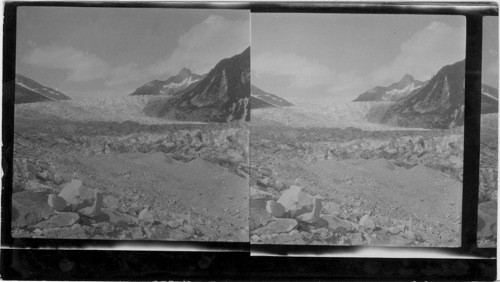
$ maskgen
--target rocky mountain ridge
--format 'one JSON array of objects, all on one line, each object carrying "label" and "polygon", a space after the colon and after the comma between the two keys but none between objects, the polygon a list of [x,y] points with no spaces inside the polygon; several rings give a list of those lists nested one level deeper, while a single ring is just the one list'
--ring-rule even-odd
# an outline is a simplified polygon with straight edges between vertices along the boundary
[{"label": "rocky mountain ridge", "polygon": [[[426,85],[414,91],[405,99],[390,107],[381,118],[380,122],[386,124],[405,127],[424,128],[436,128],[443,129],[456,127],[464,125],[465,93],[465,61],[464,60],[445,66],[436,73]],[[498,112],[498,91],[490,86],[483,85],[482,100],[482,113]]]},{"label": "rocky mountain ridge", "polygon": [[185,90],[190,86],[200,81],[204,77],[197,74],[192,73],[188,68],[184,68],[179,71],[178,75],[172,76],[165,80],[154,80],[136,89],[134,92],[130,94],[131,96],[142,95],[164,95],[171,96],[176,95],[181,93]]},{"label": "rocky mountain ridge", "polygon": [[146,105],[144,112],[149,116],[169,118],[176,120],[214,122],[249,121],[250,117],[250,46],[245,51],[230,58],[223,59],[202,79],[192,87],[187,88],[182,94]]},{"label": "rocky mountain ridge", "polygon": [[414,77],[406,73],[399,82],[394,83],[387,87],[377,86],[359,95],[353,102],[382,101],[397,101],[403,99],[409,95],[414,91],[424,86],[425,82],[420,81],[413,78]]}]

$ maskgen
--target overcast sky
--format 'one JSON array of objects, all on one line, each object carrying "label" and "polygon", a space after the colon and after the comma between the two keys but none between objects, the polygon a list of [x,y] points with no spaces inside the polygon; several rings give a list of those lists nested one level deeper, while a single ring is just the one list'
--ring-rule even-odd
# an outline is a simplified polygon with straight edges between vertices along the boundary
[{"label": "overcast sky", "polygon": [[55,88],[70,96],[100,97],[105,96],[126,96],[143,84],[158,78],[164,79],[177,73],[182,67],[189,67],[194,73],[205,74],[222,59],[238,54],[250,45],[250,30],[249,11],[242,10],[131,8],[38,7],[18,7],[16,62],[16,72],[27,76],[49,87]]},{"label": "overcast sky", "polygon": [[483,36],[482,79],[483,83],[487,84],[494,87],[498,89],[499,81],[499,61],[498,54],[499,50],[498,37],[499,34],[498,17],[488,16],[483,18]]},{"label": "overcast sky", "polygon": [[375,86],[387,86],[401,79],[405,74],[409,74],[422,81],[429,80],[442,66],[465,59],[465,16],[394,15],[304,14],[252,14],[252,83],[264,90],[292,100],[299,99],[314,103],[351,101],[361,93]]}]

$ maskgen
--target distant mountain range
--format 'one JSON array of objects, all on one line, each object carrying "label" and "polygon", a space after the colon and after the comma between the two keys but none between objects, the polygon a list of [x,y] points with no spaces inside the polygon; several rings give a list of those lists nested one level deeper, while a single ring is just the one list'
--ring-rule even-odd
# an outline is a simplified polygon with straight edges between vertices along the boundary
[{"label": "distant mountain range", "polygon": [[54,89],[45,86],[25,76],[16,73],[15,84],[15,104],[29,103],[36,102],[52,101],[61,100],[70,100],[70,98],[62,93]]},{"label": "distant mountain range", "polygon": [[244,120],[249,121],[250,117],[250,47],[240,54],[232,57],[221,60],[211,71],[198,81],[189,85],[182,93],[159,100],[152,101],[146,105],[144,112],[149,116],[171,118],[177,120],[212,122],[226,122]]},{"label": "distant mountain range", "polygon": [[251,84],[251,94],[250,105],[251,109],[266,108],[276,107],[293,106],[293,104],[276,95],[266,92]]},{"label": "distant mountain range", "polygon": [[408,96],[411,92],[424,86],[427,83],[414,79],[412,75],[406,74],[401,79],[399,82],[394,83],[387,87],[379,86],[373,88],[359,95],[353,102],[370,101],[398,101],[403,99]]},{"label": "distant mountain range", "polygon": [[130,95],[134,96],[139,95],[164,95],[171,96],[176,95],[181,93],[185,90],[190,86],[200,81],[204,77],[198,74],[194,74],[187,68],[183,68],[177,75],[170,77],[164,81],[160,80],[154,80],[138,88],[132,93]]},{"label": "distant mountain range", "polygon": [[[380,120],[382,123],[406,127],[437,128],[451,128],[464,125],[464,107],[465,98],[464,94],[465,76],[465,61],[463,60],[456,63],[445,66],[436,73],[425,85],[418,88],[413,91],[387,110]],[[498,112],[498,90],[490,86],[483,84],[482,91],[482,113],[487,113]]]}]

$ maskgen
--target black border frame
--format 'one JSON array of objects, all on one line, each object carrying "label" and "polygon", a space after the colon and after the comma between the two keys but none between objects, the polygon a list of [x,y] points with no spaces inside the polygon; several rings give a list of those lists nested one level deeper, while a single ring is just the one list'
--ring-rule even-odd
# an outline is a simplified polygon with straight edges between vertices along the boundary
[{"label": "black border frame", "polygon": [[[496,280],[496,248],[477,248],[477,211],[479,176],[479,152],[482,21],[482,16],[498,16],[498,4],[494,2],[317,2],[241,2],[237,3],[177,2],[52,2],[6,2],[4,6],[3,79],[3,93],[14,93],[16,9],[21,6],[109,7],[135,8],[249,9],[251,13],[321,13],[390,14],[418,14],[461,15],[466,17],[467,27],[466,48],[465,119],[463,196],[462,215],[462,246],[458,248],[431,248],[442,253],[458,257],[453,259],[391,258],[363,258],[249,257],[249,249],[278,255],[338,253],[348,251],[353,252],[371,247],[268,245],[242,243],[200,242],[126,241],[127,244],[140,246],[149,242],[173,247],[208,248],[207,252],[168,252],[83,250],[79,247],[95,247],[114,248],[123,241],[104,240],[13,239],[10,233],[13,142],[13,122],[14,106],[13,95],[3,95],[2,152],[2,165],[5,174],[2,180],[2,235],[1,266],[3,279],[53,279],[76,280],[80,279],[99,280],[128,279],[146,280],[155,279],[175,279],[286,280],[334,279],[353,280],[365,279],[380,280],[422,279],[455,280]],[[34,263],[41,258],[42,271],[37,271],[36,264],[28,264],[28,273],[21,273],[12,268],[10,264],[22,261]],[[58,265],[63,258],[77,265],[71,270],[65,271]],[[51,250],[35,249],[40,247],[59,248],[76,248],[73,250]],[[148,264],[153,271],[144,274],[143,264]],[[381,271],[388,268],[400,269],[391,274]],[[429,248],[396,248],[408,250],[429,250]],[[437,269],[436,273],[422,271],[426,269]],[[116,267],[123,267],[123,263],[131,266],[124,270]],[[465,259],[465,256],[474,256],[478,259]],[[4,248],[12,245],[14,249]],[[82,273],[84,268],[89,272]],[[203,263],[209,261],[208,266]]]}]

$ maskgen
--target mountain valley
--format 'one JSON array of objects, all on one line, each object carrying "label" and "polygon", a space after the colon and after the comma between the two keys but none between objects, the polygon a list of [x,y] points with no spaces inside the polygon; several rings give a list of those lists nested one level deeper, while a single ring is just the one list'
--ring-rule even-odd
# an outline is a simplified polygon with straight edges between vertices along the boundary
[{"label": "mountain valley", "polygon": [[[250,242],[256,244],[302,244],[425,247],[456,247],[460,245],[464,139],[463,115],[464,105],[464,61],[443,68],[427,82],[416,81],[409,75],[389,87],[377,87],[361,95],[352,103],[312,104],[297,104],[286,107],[262,107],[252,111],[250,154],[251,163],[250,184]],[[479,225],[478,240],[480,246],[492,246],[496,240],[496,213],[492,212],[497,204],[497,173],[498,95],[496,89],[483,84],[482,99],[482,111]]]},{"label": "mountain valley", "polygon": [[[17,238],[120,240],[203,241],[248,242],[249,124],[250,91],[249,70],[249,48],[241,54],[224,60],[205,76],[199,76],[184,68],[175,76],[163,81],[155,81],[138,88],[133,94],[124,97],[76,98],[68,100],[53,90],[40,86],[23,96],[23,103],[16,105],[14,120],[14,142],[12,210],[12,237]],[[57,100],[50,96],[42,101],[36,97],[51,91],[60,96]]]}]

